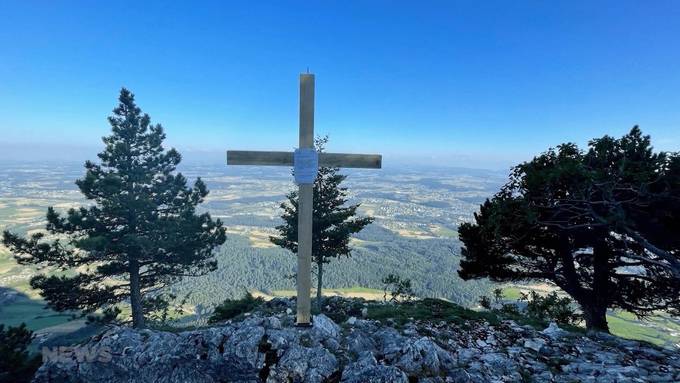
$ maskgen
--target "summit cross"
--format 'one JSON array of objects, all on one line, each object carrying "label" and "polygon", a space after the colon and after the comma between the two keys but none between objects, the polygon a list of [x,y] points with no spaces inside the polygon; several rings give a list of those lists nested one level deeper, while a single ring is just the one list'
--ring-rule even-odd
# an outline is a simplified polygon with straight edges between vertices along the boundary
[{"label": "summit cross", "polygon": [[231,150],[227,151],[227,165],[290,166],[294,167],[295,182],[299,185],[297,275],[296,279],[297,287],[296,322],[298,326],[311,326],[311,274],[313,203],[313,186],[319,167],[370,168],[377,169],[381,168],[382,155],[369,154],[317,153],[314,147],[314,93],[315,79],[313,74],[300,74],[299,135],[299,148],[292,152],[270,151],[239,151]]}]

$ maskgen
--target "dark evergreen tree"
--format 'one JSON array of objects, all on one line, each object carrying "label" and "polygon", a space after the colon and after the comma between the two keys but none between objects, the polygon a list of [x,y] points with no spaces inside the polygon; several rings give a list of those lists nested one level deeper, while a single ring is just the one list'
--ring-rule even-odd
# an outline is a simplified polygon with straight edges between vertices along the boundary
[{"label": "dark evergreen tree", "polygon": [[78,209],[70,209],[64,218],[51,207],[47,212],[47,230],[51,241],[41,232],[24,239],[5,230],[2,242],[10,248],[19,263],[46,266],[63,271],[58,275],[38,275],[31,279],[31,286],[40,290],[50,306],[58,311],[76,309],[90,312],[130,299],[133,327],[144,327],[144,299],[153,297],[162,288],[186,276],[198,276],[216,269],[217,264],[213,257],[213,250],[225,242],[225,231],[220,220],[213,221],[208,213],[196,214],[196,207],[209,194],[206,186],[199,178],[190,189],[186,177],[174,171],[182,158],[175,149],[165,150],[162,145],[165,135],[161,126],[150,124],[150,117],[137,107],[132,93],[122,88],[117,106],[109,120],[113,134],[102,139],[107,147],[98,155],[102,163],[85,162],[85,178],[75,181],[80,190],[92,204]]},{"label": "dark evergreen tree", "polygon": [[31,356],[28,351],[32,338],[33,333],[23,323],[16,327],[6,327],[0,323],[0,382],[10,382],[17,383],[30,382],[35,372],[39,367],[41,363],[41,359],[39,355],[35,355]]},{"label": "dark evergreen tree", "polygon": [[649,138],[636,127],[620,139],[605,137],[591,141],[587,152],[582,152],[573,144],[564,144],[514,168],[509,181],[500,192],[481,206],[474,223],[463,224],[458,230],[464,245],[460,274],[463,279],[487,277],[495,281],[550,280],[574,298],[582,308],[588,329],[608,331],[606,312],[608,308],[622,308],[643,317],[657,310],[676,311],[680,309],[680,257],[677,233],[680,217],[680,158],[677,154],[653,153]]},{"label": "dark evergreen tree", "polygon": [[[356,210],[361,205],[357,204],[347,206],[347,188],[340,186],[347,176],[339,173],[339,168],[327,167],[320,167],[314,185],[313,222],[312,261],[316,265],[317,277],[317,309],[321,311],[323,276],[323,266],[334,258],[351,255],[351,249],[349,243],[351,235],[359,232],[374,220],[370,217],[356,217]],[[298,230],[298,193],[294,191],[287,195],[287,202],[281,204],[283,212],[281,216],[285,224],[276,227],[281,236],[275,237],[270,237],[271,242],[296,254],[297,250]],[[328,139],[324,137],[315,139],[316,151],[323,152]]]}]

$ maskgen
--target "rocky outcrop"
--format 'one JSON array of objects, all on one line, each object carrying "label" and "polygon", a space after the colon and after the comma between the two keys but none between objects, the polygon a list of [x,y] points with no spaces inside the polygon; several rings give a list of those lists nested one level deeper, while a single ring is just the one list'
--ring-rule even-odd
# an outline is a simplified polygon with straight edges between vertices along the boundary
[{"label": "rocky outcrop", "polygon": [[[201,329],[176,333],[147,330],[136,331],[126,327],[114,327],[78,347],[91,353],[74,352],[68,357],[45,362],[34,377],[34,382],[355,382],[644,382],[680,382],[680,356],[676,350],[667,350],[606,335],[591,337],[565,331],[553,324],[543,331],[509,321],[493,326],[484,322],[466,321],[459,324],[425,321],[412,322],[398,329],[374,321],[352,317],[340,324],[323,315],[316,316],[312,328],[300,328],[293,326],[294,316],[286,312],[287,307],[278,302],[278,311],[267,310],[253,313],[241,320]],[[86,357],[99,349],[99,357]]]}]

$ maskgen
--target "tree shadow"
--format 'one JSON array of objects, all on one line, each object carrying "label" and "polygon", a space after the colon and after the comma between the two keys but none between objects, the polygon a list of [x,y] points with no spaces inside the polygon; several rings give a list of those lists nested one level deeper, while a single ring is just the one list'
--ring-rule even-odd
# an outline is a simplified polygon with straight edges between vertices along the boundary
[{"label": "tree shadow", "polygon": [[34,332],[34,338],[30,348],[30,352],[39,352],[42,347],[68,346],[82,341],[100,332],[103,326],[99,324],[88,324],[85,319],[78,312],[57,312],[46,307],[46,303],[42,300],[34,299],[22,292],[12,288],[0,286],[0,324],[7,326],[18,326],[22,323],[26,323],[27,327]]},{"label": "tree shadow", "polygon": [[73,319],[73,312],[68,312],[60,313],[46,307],[45,301],[31,298],[26,294],[13,288],[0,286],[0,324],[4,324],[8,326],[17,326],[22,323],[26,323],[27,327],[33,331],[65,323]]}]

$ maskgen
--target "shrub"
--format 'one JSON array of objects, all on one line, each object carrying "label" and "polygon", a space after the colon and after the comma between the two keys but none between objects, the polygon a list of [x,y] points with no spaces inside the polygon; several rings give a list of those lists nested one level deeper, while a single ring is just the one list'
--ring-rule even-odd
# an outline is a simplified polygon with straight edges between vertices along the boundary
[{"label": "shrub", "polygon": [[575,311],[575,303],[568,297],[560,297],[555,291],[543,296],[534,291],[530,291],[528,294],[521,292],[518,301],[526,303],[523,308],[517,303],[504,303],[502,288],[493,290],[493,300],[487,296],[481,296],[479,300],[480,306],[487,310],[492,311],[506,317],[515,318],[521,316],[533,322],[542,322],[553,321],[560,324],[575,325],[582,321],[582,316]]},{"label": "shrub", "polygon": [[410,301],[414,297],[414,293],[412,289],[412,283],[410,279],[403,279],[399,276],[394,274],[390,274],[381,280],[384,285],[383,292],[384,290],[384,300],[387,301],[387,296],[389,292],[391,297],[390,301],[395,303],[401,301]]},{"label": "shrub", "polygon": [[99,324],[118,323],[118,317],[121,312],[119,308],[115,306],[105,308],[100,314],[91,314],[87,315],[86,320],[86,324]]},{"label": "shrub", "polygon": [[31,342],[33,333],[23,323],[17,327],[7,327],[5,330],[5,326],[0,324],[0,381],[5,382],[14,382],[19,383],[26,382],[30,382],[35,372],[40,365],[41,361],[39,356],[30,356],[27,349]]},{"label": "shrub", "polygon": [[256,298],[248,292],[242,298],[234,300],[230,299],[225,300],[222,304],[216,306],[214,311],[208,321],[210,323],[214,323],[230,319],[244,313],[250,312],[259,306],[264,302],[263,298],[259,297]]},{"label": "shrub", "polygon": [[494,325],[500,323],[495,313],[489,312],[479,312],[465,308],[454,303],[432,298],[425,298],[421,300],[415,300],[398,304],[385,304],[377,303],[368,305],[367,318],[387,323],[393,323],[398,327],[415,320],[422,320],[443,321],[462,325],[468,320],[477,321],[484,320]]},{"label": "shrub", "polygon": [[168,326],[172,320],[185,314],[184,306],[185,306],[190,296],[190,293],[187,294],[177,303],[177,296],[171,293],[169,294],[162,293],[157,295],[144,298],[142,304],[143,310],[146,318],[156,326]]},{"label": "shrub", "polygon": [[480,306],[485,309],[487,310],[491,310],[492,309],[492,305],[491,301],[489,297],[485,295],[484,295],[480,297],[479,302]]},{"label": "shrub", "polygon": [[582,321],[582,316],[574,311],[574,302],[568,297],[560,297],[555,291],[543,296],[531,290],[529,294],[521,293],[520,301],[525,301],[527,304],[525,309],[527,316],[537,319],[543,319],[563,324],[575,325]]}]

